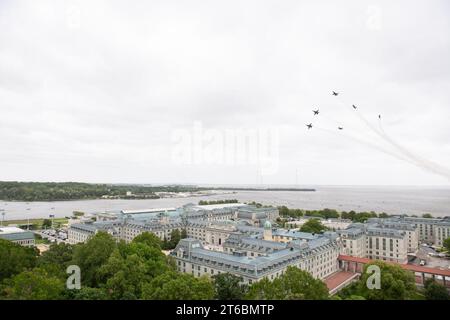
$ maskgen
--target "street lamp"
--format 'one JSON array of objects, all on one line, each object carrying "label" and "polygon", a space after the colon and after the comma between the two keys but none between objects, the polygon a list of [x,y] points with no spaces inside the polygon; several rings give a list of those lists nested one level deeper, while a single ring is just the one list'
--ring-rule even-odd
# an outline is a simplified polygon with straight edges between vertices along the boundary
[{"label": "street lamp", "polygon": [[1,226],[3,226],[4,222],[4,218],[6,213],[4,209],[0,209],[0,210],[2,213],[2,217]]},{"label": "street lamp", "polygon": [[51,229],[53,229],[53,220],[54,216],[55,215],[51,214],[50,213],[49,218],[51,218]]},{"label": "street lamp", "polygon": [[5,213],[4,209],[3,211],[2,209],[2,217],[1,226],[3,226],[4,219]]}]

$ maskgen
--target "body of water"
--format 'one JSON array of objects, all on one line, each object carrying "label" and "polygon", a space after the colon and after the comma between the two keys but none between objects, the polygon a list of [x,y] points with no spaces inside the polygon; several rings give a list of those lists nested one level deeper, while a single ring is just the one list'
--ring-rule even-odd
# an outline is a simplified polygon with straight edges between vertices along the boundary
[{"label": "body of water", "polygon": [[169,198],[146,200],[91,200],[44,202],[10,202],[0,201],[0,210],[4,210],[6,220],[34,218],[47,218],[51,213],[58,217],[70,216],[73,211],[96,212],[114,210],[125,210],[173,207],[178,207],[188,203],[197,203],[202,200],[237,199],[242,202],[248,202],[255,201],[263,204],[279,206],[284,205],[290,208],[311,209],[331,208],[340,211],[366,211],[385,212],[389,214],[397,214],[420,215],[424,213],[430,213],[437,217],[450,216],[450,188],[438,187],[383,187],[329,186],[325,187],[315,186],[316,192],[276,191],[239,191],[201,197]]}]

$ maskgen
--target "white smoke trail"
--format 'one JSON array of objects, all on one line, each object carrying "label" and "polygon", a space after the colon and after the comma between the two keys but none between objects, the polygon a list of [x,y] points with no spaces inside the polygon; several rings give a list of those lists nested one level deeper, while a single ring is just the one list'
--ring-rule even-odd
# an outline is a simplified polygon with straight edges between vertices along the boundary
[{"label": "white smoke trail", "polygon": [[[385,153],[390,155],[400,160],[407,162],[411,164],[416,164],[400,152],[400,153],[393,150],[389,150],[389,149],[379,145],[353,136],[345,135],[349,139],[353,139],[353,140],[371,147]],[[376,130],[377,129],[359,113],[354,110],[352,106],[349,106],[349,109],[352,114],[356,114],[364,124],[370,128],[373,133],[377,136],[381,136],[381,133]],[[342,107],[346,108],[346,105],[341,101],[340,101],[339,97],[335,97],[338,102]],[[372,138],[372,136],[365,135],[365,131],[364,133],[360,133],[360,136],[364,136],[367,138]],[[340,134],[344,135],[341,131]]]},{"label": "white smoke trail", "polygon": [[[443,176],[450,180],[450,170],[440,165],[429,160],[423,158],[415,154],[395,141],[390,137],[386,133],[383,128],[381,124],[381,119],[379,119],[379,130],[374,126],[361,114],[360,110],[355,110],[354,114],[370,129],[378,136],[388,143],[400,153],[409,160],[407,161],[419,167],[424,170],[431,172],[438,175]],[[345,107],[345,106],[340,99],[336,99],[340,104]]]},{"label": "white smoke trail", "polygon": [[[381,146],[371,142],[349,135],[348,135],[343,132],[339,132],[339,135],[343,137],[361,144],[362,145],[370,147],[384,153],[393,157],[400,160],[405,161],[411,164],[415,164],[406,158]],[[331,134],[336,137],[336,131],[334,131],[315,126],[314,128]]]},{"label": "white smoke trail", "polygon": [[415,154],[411,151],[405,147],[401,145],[394,140],[388,135],[386,133],[382,125],[381,119],[379,119],[379,124],[382,136],[390,143],[400,151],[411,159],[415,160],[416,163],[425,169],[429,170],[429,171],[434,173],[445,177],[450,180],[450,170],[447,168],[427,159],[421,157]]}]

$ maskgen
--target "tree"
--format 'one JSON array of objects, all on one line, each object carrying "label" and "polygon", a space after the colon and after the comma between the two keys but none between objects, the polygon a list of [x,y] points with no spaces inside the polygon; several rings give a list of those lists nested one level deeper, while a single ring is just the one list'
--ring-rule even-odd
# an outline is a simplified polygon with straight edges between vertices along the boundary
[{"label": "tree", "polygon": [[335,218],[339,218],[339,214],[336,210],[332,209],[331,209],[326,208],[321,211],[321,216],[326,219]]},{"label": "tree", "polygon": [[6,281],[6,286],[4,290],[5,299],[24,300],[52,300],[61,299],[64,288],[64,281],[48,273],[44,269],[36,268],[30,271],[25,271],[11,278]]},{"label": "tree", "polygon": [[181,239],[182,238],[181,235],[180,231],[178,229],[174,229],[173,231],[172,229],[170,236],[170,240],[166,240],[168,239],[165,237],[162,243],[162,249],[165,250],[170,250],[175,248],[178,243]]},{"label": "tree", "polygon": [[148,232],[144,232],[134,238],[132,242],[135,243],[142,243],[154,248],[161,249],[161,241],[155,234]]},{"label": "tree", "polygon": [[313,233],[320,233],[326,230],[328,230],[328,228],[323,225],[318,219],[310,219],[305,223],[304,223],[300,229],[300,231],[304,232]]},{"label": "tree", "polygon": [[424,285],[424,293],[427,300],[450,300],[450,296],[447,290],[443,285],[438,283],[433,279],[427,279]]},{"label": "tree", "polygon": [[289,266],[281,276],[271,281],[265,278],[251,285],[246,296],[247,299],[258,300],[319,300],[328,299],[328,290],[325,284],[320,280],[314,278],[311,274],[296,267]]},{"label": "tree", "polygon": [[110,298],[106,292],[106,290],[102,288],[101,288],[80,287],[82,288],[78,290],[66,290],[64,294],[64,298],[70,300],[106,300],[110,299]]},{"label": "tree", "polygon": [[98,286],[100,282],[99,268],[107,261],[116,247],[116,243],[112,236],[105,232],[98,232],[84,244],[79,244],[74,247],[73,260],[71,264],[74,264],[79,266],[81,270],[82,285],[94,287]]},{"label": "tree", "polygon": [[443,241],[443,245],[450,254],[450,238],[448,238]]},{"label": "tree", "polygon": [[[390,264],[380,261],[376,261],[368,265],[366,265],[360,279],[352,288],[353,289],[347,291],[347,295],[356,295],[361,296],[368,300],[403,300],[412,299],[417,293],[414,276],[411,272],[403,269],[398,265]],[[368,278],[374,274],[367,272],[367,268],[372,265],[378,266],[380,269],[380,289],[368,289],[367,282]]]},{"label": "tree", "polygon": [[181,234],[179,230],[177,229],[175,229],[171,231],[170,241],[169,242],[169,249],[174,249],[178,243],[181,239]]},{"label": "tree", "polygon": [[[154,242],[153,245],[149,245],[150,242],[133,241],[129,244],[119,243],[119,249],[122,256],[123,257],[135,255],[142,259],[145,265],[145,271],[146,275],[152,278],[160,275],[169,270],[176,268],[175,266],[171,266],[169,262],[169,256],[168,258]],[[151,237],[146,237],[148,241]]]},{"label": "tree", "polygon": [[220,273],[220,274],[213,276],[215,292],[215,298],[219,300],[242,300],[248,288],[246,285],[241,284],[242,278],[236,276],[229,273]]},{"label": "tree", "polygon": [[38,251],[34,248],[21,246],[7,240],[0,239],[0,282],[4,279],[8,278],[12,276],[20,273],[25,270],[32,268],[36,265],[36,260],[38,255]]},{"label": "tree", "polygon": [[141,294],[141,284],[148,280],[146,273],[146,267],[144,261],[136,254],[129,255],[124,257],[120,254],[119,249],[115,249],[115,250],[104,265],[102,265],[99,271],[102,276],[106,281],[103,287],[105,288],[110,298],[115,299],[137,299]]},{"label": "tree", "polygon": [[277,293],[276,288],[277,283],[272,282],[266,277],[259,281],[250,285],[247,293],[245,296],[245,299],[252,300],[274,300],[276,299],[281,300],[283,299],[280,295],[277,299],[275,295]]},{"label": "tree", "polygon": [[289,209],[285,206],[280,206],[281,207],[278,207],[280,217],[281,216],[289,216]]},{"label": "tree", "polygon": [[44,219],[42,223],[42,227],[43,229],[47,229],[52,227],[52,221],[49,219]]},{"label": "tree", "polygon": [[210,279],[205,276],[197,278],[189,274],[172,272],[174,271],[169,271],[157,277],[149,283],[142,284],[142,298],[149,300],[209,300],[214,298],[214,287]]},{"label": "tree", "polygon": [[181,239],[184,239],[188,237],[187,231],[184,227],[181,232]]},{"label": "tree", "polygon": [[433,216],[431,214],[427,213],[426,213],[422,215],[422,218],[433,218]]},{"label": "tree", "polygon": [[37,261],[38,266],[43,266],[52,264],[58,266],[64,272],[69,265],[73,258],[73,246],[69,244],[63,243],[58,244],[54,243],[50,245],[49,250],[44,252],[39,256]]}]

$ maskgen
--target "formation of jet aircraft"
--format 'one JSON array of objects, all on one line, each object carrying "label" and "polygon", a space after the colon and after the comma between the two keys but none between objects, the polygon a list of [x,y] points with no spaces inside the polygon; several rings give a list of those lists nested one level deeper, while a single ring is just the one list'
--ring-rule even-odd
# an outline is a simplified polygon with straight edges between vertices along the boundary
[{"label": "formation of jet aircraft", "polygon": [[[319,115],[319,108],[316,109],[318,110],[312,110],[314,116]],[[308,129],[308,130],[313,128],[313,124],[311,123],[306,125]],[[340,92],[332,91],[332,95],[334,96],[338,96]],[[355,110],[359,109],[358,108],[356,105],[352,104],[352,108]],[[338,130],[342,130],[345,128],[342,126],[338,126]],[[381,114],[379,114],[377,118],[381,120]]]}]

